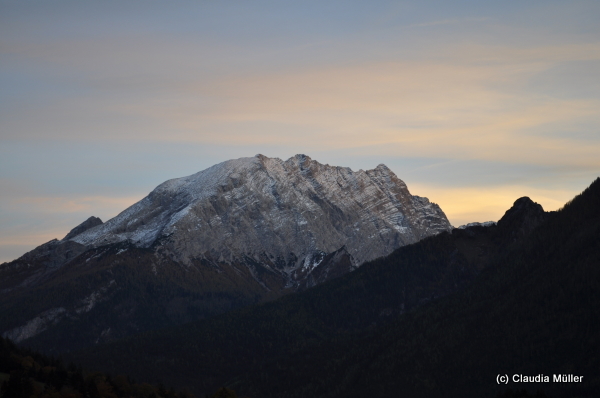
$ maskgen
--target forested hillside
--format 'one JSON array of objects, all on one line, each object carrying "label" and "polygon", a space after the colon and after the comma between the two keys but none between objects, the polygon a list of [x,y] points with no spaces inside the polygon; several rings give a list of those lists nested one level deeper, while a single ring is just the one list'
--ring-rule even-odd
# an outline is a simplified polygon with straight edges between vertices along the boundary
[{"label": "forested hillside", "polygon": [[81,398],[85,397],[104,398],[195,398],[187,391],[176,392],[161,385],[137,384],[125,375],[112,376],[101,372],[84,372],[81,368],[71,364],[67,366],[59,359],[45,356],[33,351],[20,348],[11,342],[0,337],[0,398]]},{"label": "forested hillside", "polygon": [[600,397],[600,308],[600,180],[596,180],[585,192],[550,217],[530,234],[519,248],[510,252],[485,270],[469,288],[453,296],[436,301],[404,316],[362,338],[347,342],[326,343],[274,361],[265,368],[250,371],[232,383],[255,396],[272,397],[284,395],[290,397],[394,397],[483,397],[507,388],[496,384],[497,374],[547,375],[570,374],[585,376],[582,383],[510,383],[509,387],[516,389],[541,390],[558,397]]},{"label": "forested hillside", "polygon": [[[496,373],[520,369],[522,358],[530,358],[531,366],[536,367],[535,352],[556,358],[555,362],[545,360],[541,373],[555,363],[557,367],[565,361],[548,348],[566,337],[560,333],[568,329],[569,336],[585,337],[596,330],[591,324],[596,314],[590,285],[596,282],[588,269],[591,258],[572,259],[572,250],[597,255],[598,248],[592,244],[598,223],[594,219],[594,200],[597,206],[599,185],[597,181],[587,192],[559,213],[544,213],[540,206],[525,198],[518,200],[497,225],[492,227],[474,227],[442,234],[400,249],[389,256],[367,264],[351,274],[296,295],[201,322],[149,334],[77,354],[73,358],[90,366],[95,364],[109,370],[131,369],[139,379],[155,379],[203,393],[225,383],[250,396],[361,396],[367,394],[384,397],[406,390],[409,396],[444,396],[447,392],[496,393]],[[573,281],[563,287],[556,285],[570,281],[559,272],[567,258],[575,261],[572,278],[585,279],[588,285]],[[561,298],[560,291],[585,299],[588,306]],[[573,306],[583,309],[581,316],[568,316]],[[553,270],[550,274],[540,271],[541,263]],[[595,388],[590,376],[584,386]],[[553,250],[564,251],[566,257],[557,256]]]}]

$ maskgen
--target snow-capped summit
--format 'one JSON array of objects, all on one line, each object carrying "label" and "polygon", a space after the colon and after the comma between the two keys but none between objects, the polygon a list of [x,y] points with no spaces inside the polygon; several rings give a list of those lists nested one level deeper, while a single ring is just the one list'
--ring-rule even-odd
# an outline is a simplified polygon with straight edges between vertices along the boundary
[{"label": "snow-capped summit", "polygon": [[491,226],[496,225],[496,222],[492,221],[487,221],[485,222],[473,222],[459,226],[457,229],[464,229],[472,227],[487,227]]},{"label": "snow-capped summit", "polygon": [[354,172],[349,168],[324,165],[305,155],[297,155],[285,161],[260,155],[226,161],[189,176],[166,181],[153,190],[148,196],[105,223],[94,227],[69,239],[88,247],[95,247],[127,241],[138,247],[164,246],[179,262],[188,263],[194,259],[208,259],[222,263],[229,263],[248,258],[289,275],[312,261],[316,253],[329,254],[345,246],[356,265],[389,253],[396,248],[452,228],[442,210],[426,198],[411,195],[406,186],[389,168],[382,164],[371,170]]},{"label": "snow-capped summit", "polygon": [[[405,184],[384,165],[365,171],[320,164],[304,155],[297,155],[285,161],[258,155],[254,157],[226,161],[189,176],[165,181],[146,197],[107,222],[91,217],[73,229],[61,240],[53,239],[0,268],[1,310],[7,314],[0,333],[16,341],[43,342],[45,347],[72,350],[124,337],[154,328],[196,320],[314,286],[352,271],[366,261],[389,254],[398,247],[452,228],[439,207],[424,198],[411,195]],[[82,336],[77,339],[66,339],[62,336]]]}]

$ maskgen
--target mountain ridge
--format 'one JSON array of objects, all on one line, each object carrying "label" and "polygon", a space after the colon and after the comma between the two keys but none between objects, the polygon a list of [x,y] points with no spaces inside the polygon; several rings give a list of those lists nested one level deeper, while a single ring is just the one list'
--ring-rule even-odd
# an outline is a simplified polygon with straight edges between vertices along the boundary
[{"label": "mountain ridge", "polygon": [[[391,245],[401,246],[452,227],[438,206],[421,197],[410,195],[405,183],[382,163],[372,170],[354,172],[348,168],[323,165],[304,155],[297,155],[285,161],[260,155],[250,158],[241,158],[220,163],[190,176],[169,180],[161,184],[146,197],[107,222],[69,238],[74,242],[93,247],[127,240],[139,247],[149,247],[158,239],[167,237],[176,242],[175,247],[179,262],[188,263],[191,258],[210,257],[218,261],[226,262],[244,254],[258,261],[262,251],[285,262],[291,268],[297,267],[315,251],[333,252],[345,245],[358,264],[380,256]],[[374,244],[360,244],[364,240],[375,240]],[[348,217],[351,212],[359,213],[359,217]],[[290,250],[296,255],[295,259],[288,256]],[[256,208],[256,202],[268,205]],[[201,246],[191,240],[202,240]],[[294,225],[295,231],[284,224]],[[208,234],[218,236],[215,241]],[[360,232],[366,228],[368,233]]]},{"label": "mountain ridge", "polygon": [[50,351],[57,352],[122,337],[142,331],[201,318],[311,287],[354,270],[367,259],[386,254],[398,247],[452,228],[442,210],[426,198],[411,195],[403,181],[383,164],[367,171],[324,165],[303,154],[285,160],[258,155],[224,162],[189,176],[165,181],[140,201],[104,223],[96,217],[91,217],[73,229],[61,240],[53,240],[0,267],[0,293],[3,297],[0,314],[0,332],[19,341],[43,340]]}]

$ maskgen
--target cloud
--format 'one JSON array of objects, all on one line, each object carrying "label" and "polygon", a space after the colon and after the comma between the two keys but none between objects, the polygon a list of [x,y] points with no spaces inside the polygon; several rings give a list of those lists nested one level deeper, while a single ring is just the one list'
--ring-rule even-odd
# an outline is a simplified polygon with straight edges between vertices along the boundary
[{"label": "cloud", "polygon": [[0,216],[2,227],[0,231],[0,243],[8,239],[12,242],[26,230],[30,231],[37,230],[33,235],[45,236],[49,234],[46,230],[59,231],[64,235],[71,229],[92,215],[100,217],[104,221],[115,216],[142,198],[138,197],[115,197],[105,196],[85,197],[69,196],[63,197],[27,196],[13,195],[9,197],[3,195]]},{"label": "cloud", "polygon": [[433,27],[443,25],[450,25],[466,23],[475,22],[483,22],[491,20],[489,17],[480,17],[478,18],[472,18],[450,19],[438,20],[434,21],[412,24],[408,25],[407,28],[416,27]]},{"label": "cloud", "polygon": [[[596,126],[600,125],[599,98],[571,99],[555,98],[520,90],[518,84],[548,67],[537,64],[461,65],[397,62],[345,67],[335,67],[275,75],[246,77],[215,82],[211,85],[188,85],[186,89],[189,101],[183,100],[171,106],[158,107],[141,105],[131,110],[174,126],[168,139],[214,144],[251,143],[278,143],[291,146],[312,142],[315,148],[386,147],[405,155],[462,159],[476,158],[538,164],[576,165],[597,168],[600,164],[595,154],[600,148],[600,140],[582,141],[560,131],[563,125],[583,122]],[[215,99],[209,106],[194,103],[193,97]]]},{"label": "cloud", "polygon": [[[174,79],[162,74],[152,78],[142,76],[125,83],[120,76],[104,77],[115,86],[126,87],[121,99],[121,89],[102,91],[91,97],[67,97],[32,110],[25,106],[4,116],[4,134],[11,139],[45,139],[133,141],[137,140],[186,142],[211,145],[282,145],[316,150],[343,148],[376,148],[386,155],[393,151],[398,155],[463,159],[483,159],[547,165],[598,168],[600,163],[596,154],[600,149],[600,139],[581,140],[561,130],[565,125],[584,124],[600,126],[600,95],[583,98],[562,98],[522,88],[526,82],[564,60],[600,59],[600,43],[524,48],[459,44],[446,49],[435,59],[405,60],[291,68],[276,72],[260,73],[251,71],[218,77],[185,73]],[[26,121],[26,112],[37,116]]]},{"label": "cloud", "polygon": [[[0,248],[4,248],[9,249],[13,247],[25,248],[26,251],[19,252],[18,256],[22,255],[27,251],[31,250],[36,247],[53,239],[62,239],[66,234],[60,229],[53,230],[47,230],[42,233],[35,233],[31,231],[27,231],[21,234],[11,234],[8,236],[0,236]],[[0,253],[0,261],[9,261],[18,257],[14,257],[9,260],[6,258],[4,253]]]},{"label": "cloud", "polygon": [[83,213],[97,211],[104,213],[117,211],[119,212],[139,201],[142,198],[136,197],[121,197],[99,196],[92,196],[88,197],[21,197],[9,203],[6,208],[10,210],[23,209],[35,209],[35,212],[56,214],[59,213]]}]

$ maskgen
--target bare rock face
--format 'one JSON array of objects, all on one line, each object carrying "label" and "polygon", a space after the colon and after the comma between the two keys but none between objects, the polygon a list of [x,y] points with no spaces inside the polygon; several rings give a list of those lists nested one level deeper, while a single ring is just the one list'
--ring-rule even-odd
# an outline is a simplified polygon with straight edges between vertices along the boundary
[{"label": "bare rock face", "polygon": [[76,227],[71,230],[63,239],[64,242],[86,231],[87,230],[103,223],[100,218],[94,217],[96,216],[91,216],[85,221]]},{"label": "bare rock face", "polygon": [[166,181],[140,201],[105,223],[93,216],[75,228],[61,240],[53,240],[0,267],[0,334],[54,353],[76,349],[150,330],[212,316],[236,308],[279,297],[289,292],[309,288],[352,271],[366,261],[389,254],[399,247],[452,228],[441,209],[424,198],[411,195],[405,184],[383,165],[367,171],[323,165],[304,155],[297,155],[285,161],[259,156],[227,161],[190,176]]},{"label": "bare rock face", "polygon": [[194,260],[208,260],[218,263],[232,263],[242,259],[250,259],[293,279],[301,268],[309,271],[320,263],[313,260],[317,253],[329,254],[345,246],[355,266],[389,253],[399,247],[452,228],[442,210],[426,198],[411,195],[403,181],[384,165],[367,171],[323,165],[304,155],[297,155],[285,161],[258,155],[254,157],[227,161],[190,176],[171,180],[160,185],[146,197],[109,221],[74,236],[70,240],[91,248],[126,241],[138,247],[151,247],[158,242],[173,259],[188,265]]}]

